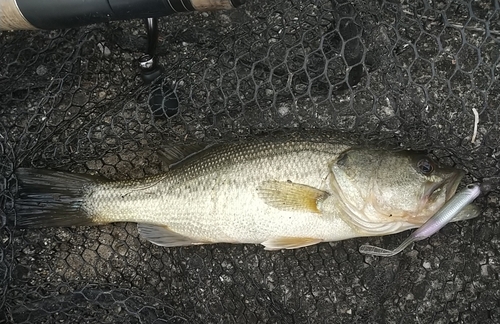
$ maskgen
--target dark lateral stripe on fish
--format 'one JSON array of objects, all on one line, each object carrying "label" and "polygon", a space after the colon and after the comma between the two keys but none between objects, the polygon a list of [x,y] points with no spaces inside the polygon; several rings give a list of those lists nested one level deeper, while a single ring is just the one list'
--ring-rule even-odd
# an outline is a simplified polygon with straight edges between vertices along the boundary
[{"label": "dark lateral stripe on fish", "polygon": [[83,206],[86,193],[92,186],[95,180],[92,176],[47,170],[26,168],[21,168],[16,171],[16,175],[19,184],[18,197],[15,202],[15,225],[19,227],[40,227],[63,226],[72,226],[95,225],[90,216],[85,211]]}]

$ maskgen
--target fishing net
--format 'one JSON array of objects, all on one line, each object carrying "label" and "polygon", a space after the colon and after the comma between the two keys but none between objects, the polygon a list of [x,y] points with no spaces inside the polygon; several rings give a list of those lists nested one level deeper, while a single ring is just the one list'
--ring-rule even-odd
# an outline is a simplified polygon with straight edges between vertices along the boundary
[{"label": "fishing net", "polygon": [[364,243],[393,248],[408,236],[408,232],[385,237],[365,238],[322,244],[296,250],[264,251],[261,246],[226,244],[164,249],[139,238],[135,224],[125,223],[92,227],[19,230],[8,224],[0,230],[0,323],[321,323],[498,323],[500,319],[499,291],[500,237],[499,216],[500,72],[500,6],[498,1],[297,1],[251,1],[232,11],[180,14],[160,19],[159,60],[164,69],[163,78],[146,85],[138,74],[137,61],[146,48],[146,33],[140,20],[107,23],[60,31],[0,32],[0,201],[3,221],[12,214],[17,185],[13,171],[17,166],[47,168],[99,175],[112,179],[138,178],[164,171],[166,167],[155,149],[160,146],[186,142],[239,139],[282,131],[338,131],[359,145],[387,143],[394,148],[428,149],[441,161],[468,171],[464,183],[490,178],[494,191],[477,201],[483,212],[478,219],[448,225],[436,235],[389,259],[361,255],[357,248]]}]

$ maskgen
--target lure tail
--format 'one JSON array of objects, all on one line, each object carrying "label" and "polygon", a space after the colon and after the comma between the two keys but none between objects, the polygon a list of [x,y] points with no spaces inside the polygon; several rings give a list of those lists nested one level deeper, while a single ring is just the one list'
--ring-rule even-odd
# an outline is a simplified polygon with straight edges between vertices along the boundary
[{"label": "lure tail", "polygon": [[16,173],[19,185],[18,192],[18,197],[15,202],[15,225],[19,227],[37,227],[72,226],[95,225],[85,206],[86,202],[86,198],[96,183],[96,179],[90,176],[49,170],[25,168],[19,168]]}]

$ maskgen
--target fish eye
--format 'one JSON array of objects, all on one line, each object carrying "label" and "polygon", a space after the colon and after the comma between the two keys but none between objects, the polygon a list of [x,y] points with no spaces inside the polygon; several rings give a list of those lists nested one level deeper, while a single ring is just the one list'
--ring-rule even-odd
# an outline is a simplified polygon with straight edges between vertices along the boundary
[{"label": "fish eye", "polygon": [[419,172],[425,175],[429,175],[434,171],[434,167],[433,162],[428,158],[427,157],[420,159],[417,163],[417,168]]}]

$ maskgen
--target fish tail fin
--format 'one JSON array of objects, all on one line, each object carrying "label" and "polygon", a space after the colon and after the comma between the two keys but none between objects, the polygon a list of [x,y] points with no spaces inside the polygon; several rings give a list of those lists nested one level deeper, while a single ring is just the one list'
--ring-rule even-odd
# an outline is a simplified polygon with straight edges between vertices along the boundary
[{"label": "fish tail fin", "polygon": [[93,225],[97,225],[85,206],[86,198],[88,194],[96,184],[96,179],[92,176],[49,170],[26,168],[21,168],[16,171],[16,175],[18,182],[18,197],[15,201],[15,214],[14,225],[18,227],[56,227]]}]

